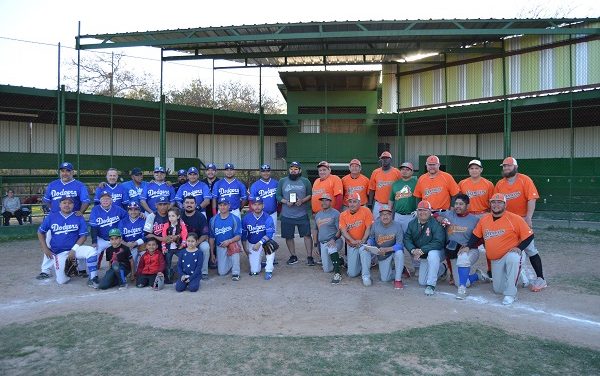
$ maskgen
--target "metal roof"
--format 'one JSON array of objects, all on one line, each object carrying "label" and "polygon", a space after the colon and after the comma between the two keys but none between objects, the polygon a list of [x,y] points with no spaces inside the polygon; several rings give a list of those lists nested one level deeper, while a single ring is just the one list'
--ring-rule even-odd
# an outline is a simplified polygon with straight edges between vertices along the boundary
[{"label": "metal roof", "polygon": [[[84,50],[92,49],[148,46],[162,49],[163,61],[202,59],[220,59],[258,66],[284,66],[354,64],[408,63],[411,56],[427,52],[487,55],[503,52],[502,43],[506,37],[522,35],[557,35],[600,36],[600,18],[563,18],[559,19],[491,19],[346,21],[268,24],[196,28],[184,29],[86,35],[76,36],[78,48]],[[439,62],[440,57],[431,57],[430,62]]]}]

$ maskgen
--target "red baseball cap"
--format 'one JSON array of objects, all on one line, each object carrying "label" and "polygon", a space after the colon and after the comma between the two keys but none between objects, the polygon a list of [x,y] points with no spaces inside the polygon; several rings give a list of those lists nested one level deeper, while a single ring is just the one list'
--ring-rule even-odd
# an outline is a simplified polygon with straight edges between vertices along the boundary
[{"label": "red baseball cap", "polygon": [[429,201],[425,200],[421,201],[420,201],[417,207],[417,209],[421,209],[432,210],[432,207]]},{"label": "red baseball cap", "polygon": [[401,164],[400,168],[404,167],[409,168],[409,169],[414,171],[414,167],[412,163],[408,162],[405,162]]},{"label": "red baseball cap", "polygon": [[500,166],[509,165],[519,166],[518,165],[517,160],[515,158],[511,157],[506,157],[508,158],[505,158]]},{"label": "red baseball cap", "polygon": [[347,199],[348,201],[353,200],[359,201],[360,203],[360,196],[359,194],[355,192],[348,195]]},{"label": "red baseball cap", "polygon": [[386,211],[393,212],[391,206],[387,204],[384,204],[380,206],[379,211],[380,213],[384,211]]},{"label": "red baseball cap", "polygon": [[326,193],[325,193],[318,199],[321,200],[327,200],[332,201],[332,199],[330,195]]},{"label": "red baseball cap", "polygon": [[506,203],[506,198],[504,194],[500,193],[496,193],[490,198],[490,202],[493,201],[504,201],[502,202]]},{"label": "red baseball cap", "polygon": [[356,165],[361,166],[361,164],[360,160],[356,159],[352,159],[349,163],[349,166],[353,164],[358,164]]},{"label": "red baseball cap", "polygon": [[435,155],[432,155],[428,157],[426,161],[427,164],[440,164],[440,162],[439,158]]},{"label": "red baseball cap", "polygon": [[330,166],[328,162],[326,161],[321,161],[317,166],[317,168],[322,167],[322,166],[328,168],[326,169],[330,169]]},{"label": "red baseball cap", "polygon": [[384,153],[383,151],[379,157],[380,159],[385,158],[392,158],[392,156],[390,152],[388,151],[384,151]]}]

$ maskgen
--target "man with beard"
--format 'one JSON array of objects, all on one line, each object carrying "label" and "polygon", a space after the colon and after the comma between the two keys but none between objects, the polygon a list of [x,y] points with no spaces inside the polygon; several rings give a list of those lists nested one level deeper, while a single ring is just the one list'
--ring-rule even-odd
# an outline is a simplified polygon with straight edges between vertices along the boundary
[{"label": "man with beard", "polygon": [[202,280],[208,280],[208,264],[210,256],[210,246],[208,240],[209,233],[208,222],[206,219],[205,215],[196,209],[196,198],[190,195],[184,198],[183,203],[184,213],[180,216],[187,228],[188,233],[194,232],[199,236],[198,241],[198,247],[203,253]]},{"label": "man with beard", "polygon": [[[523,174],[518,172],[518,164],[516,159],[512,157],[506,157],[502,163],[502,169],[503,179],[497,182],[493,193],[502,193],[506,199],[506,210],[522,217],[530,228],[532,228],[532,217],[534,213],[536,205],[536,201],[539,197],[538,192],[531,178]],[[547,287],[547,283],[544,278],[541,259],[533,241],[525,248],[525,252],[528,256],[537,278],[530,283],[530,290],[534,292],[538,292]],[[523,284],[528,283],[524,279]]]},{"label": "man with beard", "polygon": [[334,275],[331,284],[338,284],[342,279],[340,271],[340,267],[342,264],[339,253],[343,247],[343,243],[339,228],[339,220],[340,212],[331,207],[332,198],[327,194],[323,194],[320,200],[322,209],[315,216],[315,222],[313,227],[314,231],[313,237],[317,240],[316,244],[319,248],[321,256],[323,271],[327,273],[333,271]]},{"label": "man with beard", "polygon": [[73,178],[73,165],[68,162],[63,162],[59,167],[60,178],[49,183],[43,198],[43,201],[50,204],[50,212],[57,213],[60,211],[60,199],[66,196],[71,197],[74,205],[73,212],[78,216],[82,215],[88,207],[90,202],[87,187],[81,182]]},{"label": "man with beard", "polygon": [[369,189],[369,205],[372,209],[374,218],[375,220],[379,215],[379,210],[382,205],[388,203],[393,183],[401,178],[401,172],[396,168],[391,166],[392,156],[390,152],[384,151],[380,156],[381,166],[373,171],[370,178]]},{"label": "man with beard", "polygon": [[[194,167],[190,167],[187,171],[188,180],[179,187],[175,196],[175,200],[180,208],[183,208],[183,202],[184,198],[191,196],[195,198],[196,203],[196,207],[201,213],[205,213],[205,208],[209,205],[212,195],[208,186],[199,180],[199,174],[198,169]],[[194,231],[188,231],[189,232],[196,232]]]},{"label": "man with beard", "polygon": [[426,161],[427,173],[419,177],[413,193],[416,198],[423,200],[427,200],[431,205],[433,211],[450,209],[452,197],[459,193],[459,188],[452,175],[440,170],[440,160],[436,155],[430,155]]},{"label": "man with beard", "polygon": [[184,169],[179,169],[178,172],[177,182],[172,185],[173,188],[176,193],[180,187],[188,181],[187,171]]},{"label": "man with beard", "polygon": [[106,175],[106,182],[101,182],[96,189],[95,194],[94,201],[96,205],[100,203],[100,196],[104,191],[108,191],[111,195],[112,200],[113,204],[123,208],[127,207],[129,201],[127,192],[124,186],[118,183],[118,178],[119,178],[117,169],[113,168],[108,168]]},{"label": "man with beard", "polygon": [[[217,168],[215,164],[209,163],[206,167],[206,178],[202,179],[202,182],[208,186],[211,197],[215,196],[214,186],[220,179],[216,176]],[[213,217],[213,213],[216,212],[217,208],[213,203],[213,201],[211,198],[209,205],[205,208],[205,212],[208,223],[210,223],[211,218]],[[209,261],[209,269],[216,269],[216,266],[213,262],[211,258]]]},{"label": "man with beard", "polygon": [[130,173],[131,179],[130,181],[123,183],[129,202],[135,202],[140,206],[140,199],[143,192],[146,187],[147,182],[143,181],[143,174],[141,169],[136,167],[132,169]]},{"label": "man with beard", "polygon": [[371,227],[373,223],[373,216],[368,208],[360,205],[360,195],[354,192],[348,199],[349,208],[340,214],[339,219],[339,229],[348,246],[347,261],[348,266],[347,270],[347,274],[351,279],[361,274],[362,280],[364,286],[369,286],[373,283],[370,277],[371,258],[371,253],[365,249],[365,245],[370,234]]},{"label": "man with beard", "polygon": [[316,265],[312,256],[312,241],[310,227],[310,221],[308,212],[312,194],[312,187],[308,179],[302,176],[302,168],[299,162],[294,161],[290,164],[288,177],[281,179],[278,183],[276,196],[278,201],[282,204],[282,209],[280,217],[281,223],[281,235],[285,240],[289,251],[291,255],[286,264],[291,265],[298,263],[298,259],[295,248],[294,239],[295,228],[297,227],[299,236],[304,238],[304,242],[307,254],[307,265],[312,266]]}]

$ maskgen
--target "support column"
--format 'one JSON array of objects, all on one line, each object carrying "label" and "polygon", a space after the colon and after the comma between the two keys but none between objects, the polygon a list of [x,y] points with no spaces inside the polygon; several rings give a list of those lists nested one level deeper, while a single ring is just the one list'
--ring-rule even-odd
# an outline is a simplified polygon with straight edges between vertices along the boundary
[{"label": "support column", "polygon": [[[511,104],[508,100],[507,95],[507,87],[506,64],[506,58],[503,54],[502,61],[502,70],[503,92],[503,121],[504,128],[503,141],[503,157],[511,156],[511,133],[512,113]],[[503,40],[503,50],[506,52],[505,42]]]},{"label": "support column", "polygon": [[262,165],[264,164],[264,121],[262,101],[262,68],[263,67],[259,66],[259,154],[259,164]]}]

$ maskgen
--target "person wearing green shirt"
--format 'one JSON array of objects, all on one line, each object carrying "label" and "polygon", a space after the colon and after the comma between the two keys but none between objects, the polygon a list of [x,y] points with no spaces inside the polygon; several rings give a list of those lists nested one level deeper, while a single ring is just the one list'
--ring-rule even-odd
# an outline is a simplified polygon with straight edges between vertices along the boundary
[{"label": "person wearing green shirt", "polygon": [[390,195],[389,205],[393,207],[395,213],[394,216],[394,221],[400,223],[404,232],[406,231],[408,224],[414,217],[414,213],[417,206],[417,199],[413,195],[417,180],[413,175],[414,168],[411,162],[404,162],[400,167],[401,177],[402,178],[393,183]]}]

